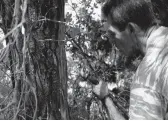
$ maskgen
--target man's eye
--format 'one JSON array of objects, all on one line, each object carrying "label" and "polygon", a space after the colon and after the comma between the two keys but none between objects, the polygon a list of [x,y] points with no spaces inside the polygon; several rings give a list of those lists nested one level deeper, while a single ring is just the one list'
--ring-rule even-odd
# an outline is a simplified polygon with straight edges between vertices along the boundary
[{"label": "man's eye", "polygon": [[102,23],[106,23],[108,21],[106,19],[102,19],[101,21]]},{"label": "man's eye", "polygon": [[108,29],[107,34],[109,38],[114,38],[116,34],[113,32],[109,30]]}]

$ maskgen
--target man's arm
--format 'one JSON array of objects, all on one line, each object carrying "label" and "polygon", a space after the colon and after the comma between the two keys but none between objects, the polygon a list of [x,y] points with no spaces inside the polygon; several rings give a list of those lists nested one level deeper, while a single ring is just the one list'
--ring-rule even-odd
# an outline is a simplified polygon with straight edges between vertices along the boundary
[{"label": "man's arm", "polygon": [[110,116],[110,119],[119,120],[126,120],[120,113],[113,102],[110,97],[106,97],[105,100],[105,104],[107,109]]},{"label": "man's arm", "polygon": [[107,82],[101,81],[99,81],[99,84],[98,84],[93,87],[93,91],[95,95],[96,94],[99,99],[104,99],[105,97],[105,105],[107,109],[110,116],[110,119],[119,120],[125,120],[125,119],[120,113],[113,102],[110,97],[107,96],[109,93]]}]

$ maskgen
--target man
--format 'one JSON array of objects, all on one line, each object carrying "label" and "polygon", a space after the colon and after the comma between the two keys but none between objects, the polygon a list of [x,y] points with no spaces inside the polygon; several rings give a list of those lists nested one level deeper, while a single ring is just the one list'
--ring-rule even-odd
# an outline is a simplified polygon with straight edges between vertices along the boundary
[{"label": "man", "polygon": [[[137,70],[131,87],[130,101],[129,114],[129,119],[140,120],[144,119],[146,120],[151,119],[149,120],[156,119],[164,119],[166,114],[168,97],[168,28],[161,26],[157,26],[150,0],[108,0],[104,5],[102,9],[102,13],[107,20],[109,25],[109,29],[113,35],[113,42],[119,49],[122,52],[127,56],[134,55],[135,51],[140,51],[143,53],[144,57]],[[102,80],[100,84],[95,86],[93,90],[95,94],[102,98],[100,99],[105,99],[105,103],[110,113],[114,119],[125,119],[119,113],[115,107],[112,101],[108,96],[108,91],[104,91],[107,89],[101,87]]]}]

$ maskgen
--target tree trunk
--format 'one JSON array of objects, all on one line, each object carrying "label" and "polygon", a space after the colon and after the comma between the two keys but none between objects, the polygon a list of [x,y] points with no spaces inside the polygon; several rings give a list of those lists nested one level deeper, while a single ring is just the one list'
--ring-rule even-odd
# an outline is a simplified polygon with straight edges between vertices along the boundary
[{"label": "tree trunk", "polygon": [[[40,0],[40,9],[36,5],[34,11],[29,11],[29,14],[30,18],[37,19],[39,18],[39,13],[37,12],[41,11],[40,16],[45,16],[44,20],[45,21],[41,20],[42,25],[41,28],[36,28],[32,26],[31,31],[28,36],[30,37],[29,43],[30,55],[31,55],[30,62],[34,67],[29,70],[34,70],[33,74],[36,74],[36,76],[30,78],[34,78],[37,82],[36,84],[38,88],[37,90],[38,98],[38,107],[39,111],[38,111],[37,115],[43,117],[41,118],[54,119],[69,119],[68,111],[67,96],[67,65],[65,49],[64,34],[65,29],[64,20],[64,0],[44,0],[42,3]],[[32,16],[32,12],[36,12],[36,17]],[[44,96],[39,96],[39,95],[43,95]],[[31,10],[33,10],[32,7]],[[37,21],[39,20],[34,20]],[[30,26],[32,25],[27,25]],[[33,30],[36,29],[38,30]]]},{"label": "tree trunk", "polygon": [[[13,40],[12,43],[12,49],[9,49],[10,56],[9,56],[11,67],[12,72],[15,72],[11,79],[15,81],[13,85],[15,92],[14,90],[13,102],[12,106],[14,107],[13,114],[13,119],[69,119],[67,97],[67,65],[65,49],[64,34],[65,30],[64,19],[64,0],[15,0],[14,14],[14,18],[11,23],[11,25],[5,25],[6,30],[13,30],[8,27],[15,27],[17,28],[13,31],[9,41]],[[10,5],[6,7],[11,7]],[[6,1],[2,1],[5,3]]]}]

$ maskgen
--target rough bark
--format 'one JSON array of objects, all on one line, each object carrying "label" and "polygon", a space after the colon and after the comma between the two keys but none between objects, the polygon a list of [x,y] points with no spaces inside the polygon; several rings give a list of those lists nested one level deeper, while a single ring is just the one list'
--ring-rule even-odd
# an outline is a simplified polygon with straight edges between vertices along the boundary
[{"label": "rough bark", "polygon": [[[62,0],[44,0],[40,5],[40,9],[36,8],[35,8],[34,12],[38,12],[38,11],[42,12],[40,16],[45,16],[43,23],[41,27],[42,29],[32,27],[31,34],[29,34],[30,39],[28,47],[29,46],[31,58],[30,59],[32,65],[34,66],[33,69],[36,76],[31,78],[36,78],[36,85],[38,88],[37,92],[38,96],[38,108],[39,110],[37,115],[44,117],[42,118],[53,119],[69,119],[68,113],[67,96],[67,66],[65,50],[64,33],[64,24],[62,24],[64,21],[64,1]],[[39,18],[38,13],[36,13],[37,17],[29,17],[32,18],[37,19]],[[30,12],[29,16],[31,16],[32,11],[28,11]],[[39,31],[34,31],[32,30],[36,29]],[[42,90],[42,92],[39,91]],[[34,20],[37,21],[39,20]]]},{"label": "rough bark", "polygon": [[[64,20],[64,0],[15,0],[13,18],[12,22],[10,24],[5,21],[4,27],[8,29],[5,29],[8,34],[8,30],[14,27],[17,27],[12,33],[9,40],[9,44],[12,44],[12,51],[10,48],[9,56],[11,68],[12,76],[14,91],[12,106],[14,107],[13,114],[13,119],[69,119],[67,99],[67,65],[65,49],[64,34],[65,29]],[[22,28],[25,31],[22,34]],[[8,1],[4,1],[4,3]]]}]

